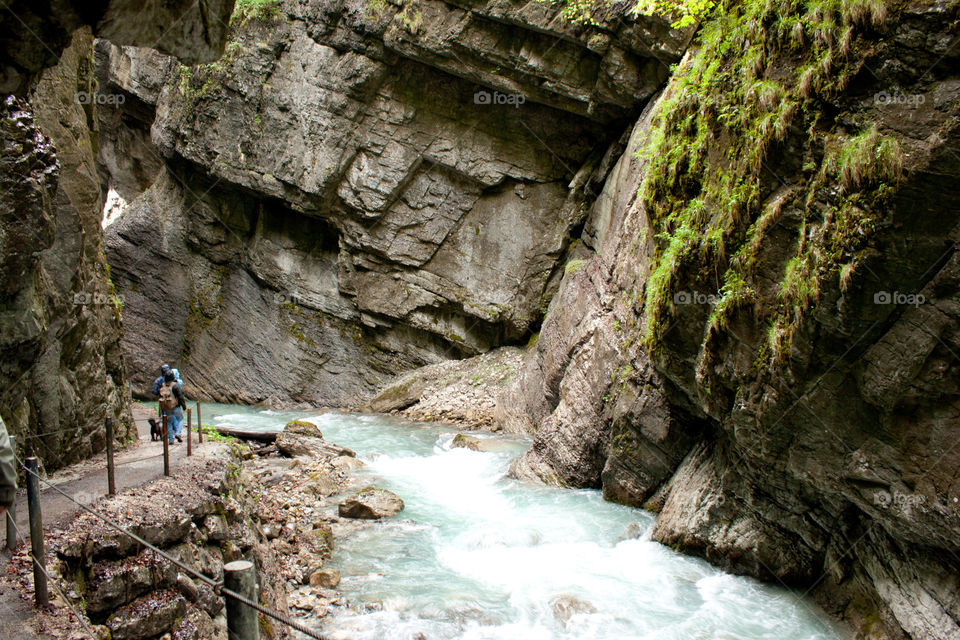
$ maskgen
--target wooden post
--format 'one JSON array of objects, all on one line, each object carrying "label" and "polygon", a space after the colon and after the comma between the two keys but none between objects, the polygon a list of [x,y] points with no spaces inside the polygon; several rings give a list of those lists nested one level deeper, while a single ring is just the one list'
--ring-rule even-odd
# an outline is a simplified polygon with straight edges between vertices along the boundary
[{"label": "wooden post", "polygon": [[199,400],[196,402],[198,421],[198,443],[202,443],[203,441],[202,421],[201,414],[201,406]]},{"label": "wooden post", "polygon": [[45,558],[38,472],[38,461],[36,457],[28,457],[26,461],[27,470],[26,474],[31,545],[34,568],[34,579],[35,601],[37,607],[46,607],[49,601],[45,571]]},{"label": "wooden post", "polygon": [[108,495],[112,496],[116,494],[114,467],[114,438],[113,423],[111,418],[106,418],[105,424],[106,438],[107,471],[108,489]]},{"label": "wooden post", "polygon": [[192,427],[192,410],[188,408],[187,411],[187,456],[192,456],[192,439],[191,435]]},{"label": "wooden post", "polygon": [[165,413],[162,418],[163,463],[165,476],[170,476],[169,444],[168,421],[168,417]]},{"label": "wooden post", "polygon": [[[11,552],[15,550],[17,546],[17,535],[15,526],[16,518],[16,499],[7,511],[6,516],[6,548]],[[16,452],[15,441],[15,436],[10,436],[9,440],[12,451]]]},{"label": "wooden post", "polygon": [[[228,634],[228,640],[259,640],[259,631],[257,615],[257,611],[251,607],[226,595],[225,599]],[[223,565],[224,587],[244,597],[253,602],[257,602],[256,587],[256,575],[255,568],[252,562],[244,560],[238,560]]]}]

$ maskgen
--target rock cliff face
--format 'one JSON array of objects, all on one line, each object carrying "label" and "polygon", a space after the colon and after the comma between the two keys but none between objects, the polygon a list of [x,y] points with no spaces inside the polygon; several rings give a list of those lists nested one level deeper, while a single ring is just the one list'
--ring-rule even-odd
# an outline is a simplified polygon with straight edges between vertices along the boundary
[{"label": "rock cliff face", "polygon": [[41,72],[57,64],[62,50],[70,44],[77,29],[89,26],[97,36],[122,44],[153,48],[177,56],[186,63],[208,62],[221,55],[234,0],[106,0],[97,2],[66,0],[12,0],[4,4],[4,13],[0,21],[0,50],[4,51],[0,64],[0,93],[22,95],[32,87]]},{"label": "rock cliff face", "polygon": [[[190,68],[166,65],[163,87],[133,71],[158,68],[150,52],[113,49],[104,61],[109,84],[155,112],[150,137],[165,159],[155,181],[108,231],[107,246],[115,281],[126,302],[126,347],[136,391],[143,392],[161,359],[178,363],[198,396],[233,401],[288,400],[341,405],[360,402],[392,374],[421,365],[525,340],[538,326],[559,279],[562,259],[583,223],[586,207],[618,154],[621,131],[665,78],[685,41],[658,21],[612,16],[608,28],[572,28],[550,4],[491,3],[468,7],[441,1],[394,4],[288,1],[236,15],[225,56],[215,64]],[[113,155],[102,163],[120,187],[135,183]]]},{"label": "rock cliff face", "polygon": [[162,48],[193,61],[208,60],[221,51],[226,27],[200,26],[198,12],[223,25],[233,5],[226,2],[148,2],[151,15],[143,17],[143,3],[117,2],[89,3],[7,3],[0,18],[2,109],[3,148],[0,154],[0,414],[18,441],[20,453],[37,455],[48,469],[85,457],[104,448],[104,418],[114,418],[118,438],[134,437],[121,347],[120,300],[114,295],[104,257],[100,224],[103,201],[96,160],[98,131],[93,49],[94,33],[128,44],[153,44],[163,34]]},{"label": "rock cliff face", "polygon": [[812,590],[828,611],[848,620],[860,638],[960,638],[960,523],[957,438],[960,433],[960,361],[957,245],[960,215],[955,185],[960,174],[957,6],[901,3],[860,9],[822,7],[801,25],[786,4],[776,16],[747,4],[703,27],[695,45],[665,89],[640,120],[586,223],[582,240],[590,251],[570,265],[519,376],[499,404],[505,427],[535,435],[534,445],[512,472],[570,486],[602,487],[606,498],[659,511],[654,539],[738,571]]},{"label": "rock cliff face", "polygon": [[[436,363],[530,341],[521,361],[516,349],[497,352],[512,372],[494,413],[505,428],[533,435],[533,448],[514,465],[514,474],[569,486],[602,488],[606,498],[659,511],[654,538],[736,571],[807,588],[863,638],[960,638],[958,431],[960,423],[958,303],[958,61],[956,4],[895,2],[745,3],[719,8],[668,79],[690,36],[613,11],[599,27],[570,26],[549,3],[415,1],[382,3],[289,0],[235,12],[223,58],[188,68],[154,51],[101,44],[96,48],[99,85],[125,100],[96,110],[101,142],[97,170],[123,214],[108,230],[107,251],[126,320],[125,350],[136,390],[143,394],[161,360],[178,363],[195,395],[222,400],[349,404],[366,397],[392,374],[428,363],[374,399],[374,406],[488,424],[491,410],[475,415],[445,404],[445,390],[472,383],[470,365]],[[18,191],[41,225],[8,224],[10,242],[52,243],[54,157],[11,101],[6,122],[28,151]],[[11,270],[29,277],[8,280],[22,314],[43,278],[34,252],[3,252]],[[13,314],[20,332],[46,324]],[[7,74],[18,79],[35,66],[27,60]]]}]

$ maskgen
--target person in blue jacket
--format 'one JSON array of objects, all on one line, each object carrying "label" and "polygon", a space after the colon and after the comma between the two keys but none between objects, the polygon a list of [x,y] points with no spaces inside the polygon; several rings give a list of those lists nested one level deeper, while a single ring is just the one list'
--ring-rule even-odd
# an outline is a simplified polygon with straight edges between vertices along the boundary
[{"label": "person in blue jacket", "polygon": [[172,373],[176,382],[182,389],[183,385],[183,382],[179,373],[178,369],[174,368],[173,369],[167,364],[163,364],[161,367],[161,375],[155,381],[152,388],[152,392],[155,397],[159,397],[161,387],[163,384],[165,375],[168,373]]},{"label": "person in blue jacket", "polygon": [[172,371],[168,371],[165,375],[159,393],[159,404],[162,416],[166,417],[168,431],[165,435],[171,445],[175,442],[183,442],[181,437],[186,407],[185,399]]}]

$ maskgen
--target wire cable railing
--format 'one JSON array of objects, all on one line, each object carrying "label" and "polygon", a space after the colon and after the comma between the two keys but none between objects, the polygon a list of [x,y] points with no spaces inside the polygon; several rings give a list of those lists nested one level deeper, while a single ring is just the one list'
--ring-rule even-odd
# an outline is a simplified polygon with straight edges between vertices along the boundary
[{"label": "wire cable railing", "polygon": [[[102,420],[84,425],[78,425],[37,433],[14,434],[19,438],[28,439],[37,439],[52,435],[68,433],[73,434],[90,432],[103,426]],[[149,424],[149,419],[135,418],[129,421],[134,424]]]},{"label": "wire cable railing", "polygon": [[[233,599],[315,640],[329,640],[327,637],[294,620],[287,615],[253,601],[243,595],[225,587],[222,581],[214,579],[183,563],[179,560],[92,508],[79,502],[70,495],[29,468],[19,457],[15,456],[16,461],[23,470],[37,479],[41,483],[76,505],[78,509],[91,515],[113,529],[127,536],[145,548],[150,550],[175,566],[209,586],[219,595]],[[54,581],[54,587],[75,613],[79,615]],[[33,557],[35,565],[49,577],[44,567]],[[79,617],[93,637],[97,637],[85,622],[83,617]]]},{"label": "wire cable railing", "polygon": [[[39,562],[30,550],[29,556],[34,564],[45,576],[48,584],[52,585],[60,598],[72,613],[78,620],[85,630],[93,640],[99,640],[99,636],[95,633],[87,621],[85,616],[80,613],[72,602],[66,595],[56,579],[48,572],[43,562]],[[14,520],[10,519],[12,525],[18,538],[25,539]]]}]

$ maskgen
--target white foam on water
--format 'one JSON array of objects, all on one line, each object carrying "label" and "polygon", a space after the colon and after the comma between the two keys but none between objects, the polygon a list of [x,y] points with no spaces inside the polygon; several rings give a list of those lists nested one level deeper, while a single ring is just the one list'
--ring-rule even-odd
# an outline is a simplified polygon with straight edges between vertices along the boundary
[{"label": "white foam on water", "polygon": [[[318,425],[327,439],[355,450],[366,463],[369,481],[399,494],[407,506],[397,518],[362,530],[339,542],[329,565],[343,571],[342,592],[355,606],[331,613],[321,630],[328,635],[359,640],[408,640],[419,632],[431,640],[455,639],[472,640],[836,640],[841,637],[809,602],[790,591],[724,573],[697,558],[681,555],[645,537],[623,540],[629,524],[648,532],[654,518],[645,512],[605,502],[597,491],[570,491],[517,482],[503,477],[512,457],[522,450],[522,442],[508,439],[492,453],[450,447],[454,434],[440,428],[405,424],[384,416],[280,412],[273,416],[232,407],[230,412],[216,418],[252,428],[276,429],[281,420],[307,417]],[[367,611],[361,604],[378,602],[381,610]]]}]

